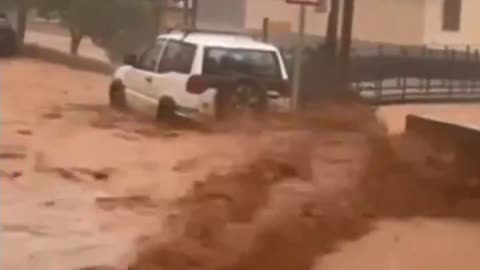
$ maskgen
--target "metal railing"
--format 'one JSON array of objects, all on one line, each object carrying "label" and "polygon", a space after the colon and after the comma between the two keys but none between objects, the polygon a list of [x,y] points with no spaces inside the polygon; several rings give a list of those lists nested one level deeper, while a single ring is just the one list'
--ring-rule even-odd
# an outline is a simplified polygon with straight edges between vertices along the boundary
[{"label": "metal railing", "polygon": [[476,102],[480,101],[480,81],[440,79],[408,78],[403,77],[401,78],[388,79],[373,81],[352,82],[352,88],[365,100],[370,103],[379,105],[384,104],[399,103],[432,102]]},{"label": "metal railing", "polygon": [[440,49],[435,49],[424,47],[389,46],[380,45],[356,51],[353,56],[352,79],[352,88],[360,94],[367,102],[378,104],[424,102],[476,102],[480,101],[480,58],[479,51],[466,47],[460,50],[447,47]]}]

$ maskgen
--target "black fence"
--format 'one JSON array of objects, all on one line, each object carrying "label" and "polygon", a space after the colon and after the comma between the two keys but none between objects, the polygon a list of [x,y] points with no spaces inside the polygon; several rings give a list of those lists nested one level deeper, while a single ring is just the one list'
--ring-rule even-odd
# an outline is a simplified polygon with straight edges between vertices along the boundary
[{"label": "black fence", "polygon": [[376,47],[358,50],[353,49],[351,72],[350,76],[352,87],[362,97],[369,102],[378,104],[412,102],[433,102],[480,101],[480,54],[478,50],[474,50],[467,46],[460,50],[447,47],[440,49],[432,49],[424,47],[415,47],[385,46],[380,45]]}]

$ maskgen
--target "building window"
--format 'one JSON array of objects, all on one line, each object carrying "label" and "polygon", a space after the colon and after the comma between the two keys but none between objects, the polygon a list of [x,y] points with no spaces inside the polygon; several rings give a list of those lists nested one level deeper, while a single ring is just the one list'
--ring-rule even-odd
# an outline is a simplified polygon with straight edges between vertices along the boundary
[{"label": "building window", "polygon": [[460,30],[461,18],[462,0],[444,0],[443,11],[443,30],[446,31],[458,31]]}]

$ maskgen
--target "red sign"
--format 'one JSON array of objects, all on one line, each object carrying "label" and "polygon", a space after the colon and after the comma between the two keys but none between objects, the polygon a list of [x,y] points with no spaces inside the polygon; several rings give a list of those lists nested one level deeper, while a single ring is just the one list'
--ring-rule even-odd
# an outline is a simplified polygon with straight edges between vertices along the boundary
[{"label": "red sign", "polygon": [[325,5],[327,2],[327,0],[287,0],[285,1],[289,4],[292,4],[307,5],[314,6]]}]

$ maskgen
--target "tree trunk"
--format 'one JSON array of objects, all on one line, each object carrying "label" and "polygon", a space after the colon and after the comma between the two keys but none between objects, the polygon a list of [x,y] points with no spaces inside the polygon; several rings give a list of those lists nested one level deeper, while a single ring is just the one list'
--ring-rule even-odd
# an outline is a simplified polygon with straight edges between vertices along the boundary
[{"label": "tree trunk", "polygon": [[83,39],[83,35],[77,31],[73,30],[71,30],[70,33],[71,38],[70,45],[70,53],[73,55],[78,55],[79,48],[82,40]]},{"label": "tree trunk", "polygon": [[24,42],[27,25],[28,14],[29,8],[28,3],[24,0],[18,2],[17,11],[17,37],[19,44],[23,44]]},{"label": "tree trunk", "polygon": [[339,13],[340,0],[330,0],[331,6],[330,12],[328,16],[327,32],[326,37],[326,52],[330,59],[335,59],[337,54],[338,35],[338,31]]}]

